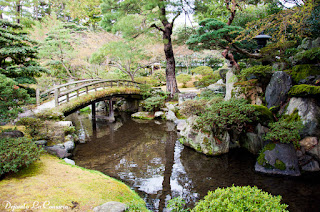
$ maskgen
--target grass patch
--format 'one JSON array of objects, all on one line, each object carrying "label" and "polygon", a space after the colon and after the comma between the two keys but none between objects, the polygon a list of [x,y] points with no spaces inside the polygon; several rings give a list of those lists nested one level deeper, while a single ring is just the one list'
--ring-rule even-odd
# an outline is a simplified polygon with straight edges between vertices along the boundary
[{"label": "grass patch", "polygon": [[[74,207],[75,211],[92,211],[93,208],[109,201],[117,201],[122,202],[130,206],[131,210],[144,211],[148,211],[143,200],[133,191],[123,183],[105,175],[97,171],[88,170],[80,167],[67,164],[62,160],[50,155],[45,154],[41,156],[41,160],[33,163],[33,164],[17,173],[6,177],[0,183],[0,189],[1,193],[0,202],[8,201],[13,205],[27,205],[31,207],[36,200],[41,205],[49,200],[51,206],[68,206],[70,210]],[[0,210],[5,206],[0,205]]]}]

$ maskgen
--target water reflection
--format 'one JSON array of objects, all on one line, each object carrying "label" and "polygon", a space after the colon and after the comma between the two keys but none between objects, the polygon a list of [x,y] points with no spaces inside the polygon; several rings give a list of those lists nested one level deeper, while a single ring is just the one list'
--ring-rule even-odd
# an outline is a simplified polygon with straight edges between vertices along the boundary
[{"label": "water reflection", "polygon": [[254,173],[255,157],[242,150],[234,150],[229,154],[218,157],[207,157],[181,145],[177,140],[177,135],[173,126],[166,122],[152,121],[133,121],[125,115],[119,118],[116,123],[111,124],[102,120],[97,120],[95,134],[92,130],[90,117],[73,114],[69,117],[86,137],[86,143],[77,145],[74,158],[77,165],[92,169],[98,170],[110,176],[121,180],[133,188],[146,201],[148,208],[154,211],[166,211],[165,206],[168,200],[174,197],[181,196],[188,202],[188,206],[193,207],[194,203],[205,196],[208,191],[221,187],[225,187],[233,185],[254,185],[275,195],[282,195],[285,203],[289,204],[291,211],[319,211],[320,203],[320,191],[319,174],[310,175],[299,178],[273,177]]}]

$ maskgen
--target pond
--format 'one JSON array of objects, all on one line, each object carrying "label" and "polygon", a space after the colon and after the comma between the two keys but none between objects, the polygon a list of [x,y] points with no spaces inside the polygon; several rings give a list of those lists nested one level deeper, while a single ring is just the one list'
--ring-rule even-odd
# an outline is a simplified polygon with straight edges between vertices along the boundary
[{"label": "pond", "polygon": [[165,207],[168,200],[174,197],[181,196],[186,200],[189,207],[193,207],[195,203],[206,195],[209,190],[214,190],[219,187],[225,187],[235,185],[243,186],[248,185],[255,186],[274,195],[282,195],[284,203],[289,204],[289,211],[319,211],[320,205],[320,173],[306,174],[302,177],[294,178],[278,176],[267,176],[254,172],[254,166],[256,157],[243,149],[233,149],[227,154],[217,157],[208,157],[180,144],[177,135],[174,124],[169,122],[159,121],[133,121],[126,113],[118,117],[116,122],[111,124],[98,117],[97,122],[92,124],[90,115],[81,115],[74,113],[68,117],[74,124],[79,131],[81,143],[77,145],[73,158],[78,166],[100,171],[127,184],[139,194],[145,201],[149,209],[153,211],[166,211]]}]

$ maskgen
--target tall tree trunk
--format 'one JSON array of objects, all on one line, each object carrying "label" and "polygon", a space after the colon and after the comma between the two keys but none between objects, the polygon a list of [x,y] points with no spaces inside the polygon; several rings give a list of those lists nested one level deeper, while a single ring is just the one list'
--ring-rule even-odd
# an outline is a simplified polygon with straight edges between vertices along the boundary
[{"label": "tall tree trunk", "polygon": [[166,58],[166,87],[168,92],[170,92],[170,96],[171,98],[175,95],[173,94],[179,93],[175,75],[175,61],[172,44],[171,38],[172,32],[172,24],[167,24],[165,27],[163,34],[164,46],[164,50]]}]

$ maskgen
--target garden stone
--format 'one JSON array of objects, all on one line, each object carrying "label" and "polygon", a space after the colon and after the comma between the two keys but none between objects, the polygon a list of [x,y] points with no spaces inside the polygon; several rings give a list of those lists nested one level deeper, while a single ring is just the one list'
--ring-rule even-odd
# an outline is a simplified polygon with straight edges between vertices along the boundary
[{"label": "garden stone", "polygon": [[171,111],[175,112],[177,110],[176,106],[179,104],[175,104],[167,103],[165,104],[166,108],[168,108],[169,111]]},{"label": "garden stone", "polygon": [[226,93],[226,86],[222,79],[221,79],[215,83],[208,86],[207,89],[211,90],[215,93],[217,94],[221,94],[225,95]]},{"label": "garden stone", "polygon": [[183,93],[179,94],[179,105],[181,105],[184,101],[189,100],[195,99],[197,96],[197,94],[195,93]]},{"label": "garden stone", "polygon": [[320,146],[319,141],[317,144],[310,149],[306,151],[309,155],[311,155],[315,158],[320,161]]},{"label": "garden stone", "polygon": [[75,165],[75,161],[72,160],[67,158],[62,159],[67,163],[73,165]]},{"label": "garden stone", "polygon": [[319,48],[320,46],[320,37],[318,37],[318,38],[312,41],[312,48]]},{"label": "garden stone", "polygon": [[273,74],[269,83],[266,89],[265,95],[265,99],[267,103],[267,107],[270,108],[275,106],[279,106],[285,103],[287,99],[287,93],[290,89],[292,86],[292,81],[291,77],[287,73],[282,71],[278,71]]},{"label": "garden stone", "polygon": [[47,143],[49,143],[45,140],[40,140],[33,142],[38,146],[46,146]]},{"label": "garden stone", "polygon": [[98,206],[93,209],[94,212],[123,212],[129,207],[126,204],[118,202],[112,201],[110,202],[108,202],[102,205]]},{"label": "garden stone", "polygon": [[319,124],[320,110],[319,106],[317,104],[315,99],[309,98],[300,98],[294,97],[290,99],[286,112],[287,115],[291,115],[295,110],[298,110],[298,113],[304,125],[303,133],[302,131],[303,136],[319,136],[320,134]]},{"label": "garden stone", "polygon": [[137,119],[150,120],[154,118],[154,116],[152,116],[152,114],[148,112],[138,112],[131,115],[132,118]]},{"label": "garden stone", "polygon": [[186,124],[185,127],[181,128],[180,134],[181,136],[181,140],[180,138],[181,143],[192,148],[201,153],[208,155],[220,155],[228,152],[229,150],[230,139],[230,135],[225,131],[218,132],[214,134],[211,130],[208,130],[208,132],[204,133],[202,131],[194,129],[193,127],[196,123],[196,116],[191,116],[186,120]]},{"label": "garden stone", "polygon": [[[264,163],[260,165],[257,160],[255,167],[256,172],[260,172],[268,174],[276,174],[283,175],[296,176],[300,176],[301,174],[299,169],[299,165],[297,156],[294,148],[292,144],[284,144],[278,143],[280,144],[275,144],[275,148],[271,150],[267,150],[263,152],[264,156]],[[284,165],[283,170],[276,168],[277,164],[275,163]]]},{"label": "garden stone", "polygon": [[238,79],[234,73],[232,69],[231,69],[227,72],[226,77],[226,90],[225,101],[230,100],[232,97],[232,92],[234,88],[234,84],[238,81]]},{"label": "garden stone", "polygon": [[14,130],[12,131],[3,132],[0,134],[0,138],[15,138],[24,137],[24,133],[20,131],[16,130]]},{"label": "garden stone", "polygon": [[177,125],[177,131],[179,132],[186,128],[187,125],[186,120],[180,120]]},{"label": "garden stone", "polygon": [[311,161],[300,168],[304,171],[312,171],[310,172],[316,171],[320,171],[320,169],[318,161],[312,160]]},{"label": "garden stone", "polygon": [[307,137],[303,139],[299,142],[301,147],[305,147],[303,148],[307,151],[310,150],[318,144],[317,137]]},{"label": "garden stone", "polygon": [[298,49],[303,50],[308,50],[308,49],[312,48],[312,40],[309,38],[304,38],[301,43],[298,47]]},{"label": "garden stone", "polygon": [[67,150],[62,147],[57,145],[53,145],[55,146],[44,147],[45,150],[50,154],[58,156],[60,158],[66,158],[71,156],[71,154],[66,151]]},{"label": "garden stone", "polygon": [[58,121],[60,122],[56,122],[56,125],[64,127],[72,127],[73,125],[71,121]]},{"label": "garden stone", "polygon": [[250,132],[248,133],[246,133],[246,137],[245,142],[241,145],[245,148],[250,152],[253,154],[257,155],[263,147],[264,142],[263,142],[262,138],[258,134]]},{"label": "garden stone", "polygon": [[156,113],[155,111],[154,117],[157,118],[164,118],[165,114],[163,111],[157,111]]},{"label": "garden stone", "polygon": [[64,143],[64,147],[67,152],[71,152],[75,147],[75,145],[74,141],[68,141]]},{"label": "garden stone", "polygon": [[172,110],[168,110],[170,111],[166,112],[166,120],[169,121],[173,121],[173,122],[177,120],[177,118],[175,114]]}]

